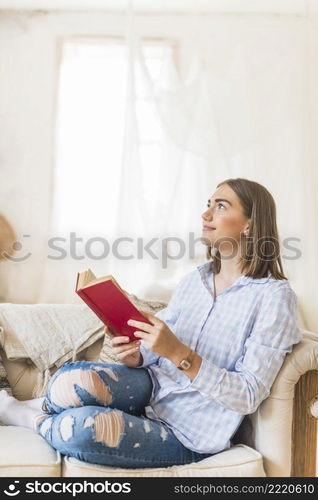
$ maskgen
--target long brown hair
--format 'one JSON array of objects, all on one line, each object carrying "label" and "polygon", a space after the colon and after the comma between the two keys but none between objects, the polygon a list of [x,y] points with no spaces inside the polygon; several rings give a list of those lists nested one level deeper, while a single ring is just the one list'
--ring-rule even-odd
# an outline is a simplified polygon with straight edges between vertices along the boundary
[{"label": "long brown hair", "polygon": [[[287,280],[284,274],[280,253],[280,246],[276,218],[276,206],[273,197],[265,187],[256,182],[241,178],[228,179],[218,184],[217,187],[226,184],[235,192],[239,199],[242,206],[244,215],[250,219],[249,232],[247,236],[246,243],[243,247],[243,252],[241,260],[241,271],[245,276],[249,276],[255,279],[266,277],[269,271],[274,279]],[[207,253],[207,258],[213,260],[215,274],[220,273],[221,265],[220,253],[218,249],[212,256],[212,248],[208,246]]]}]

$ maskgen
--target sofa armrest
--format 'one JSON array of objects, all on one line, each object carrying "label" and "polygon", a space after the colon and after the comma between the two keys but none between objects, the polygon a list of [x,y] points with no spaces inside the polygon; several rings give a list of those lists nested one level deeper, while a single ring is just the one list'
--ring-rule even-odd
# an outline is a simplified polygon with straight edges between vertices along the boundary
[{"label": "sofa armrest", "polygon": [[303,339],[286,358],[280,371],[275,380],[268,398],[263,402],[255,413],[250,416],[253,428],[250,444],[262,454],[264,461],[264,466],[267,476],[276,477],[286,477],[292,475],[300,477],[314,475],[317,434],[317,420],[309,414],[308,407],[318,393],[318,336],[312,332],[303,331]]}]

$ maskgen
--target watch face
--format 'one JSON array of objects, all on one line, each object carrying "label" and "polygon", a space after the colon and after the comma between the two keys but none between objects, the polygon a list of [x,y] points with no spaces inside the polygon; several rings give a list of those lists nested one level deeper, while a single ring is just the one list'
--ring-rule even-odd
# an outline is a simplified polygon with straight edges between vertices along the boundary
[{"label": "watch face", "polygon": [[180,363],[180,367],[181,365],[182,369],[186,370],[190,368],[191,364],[188,360],[182,360]]}]

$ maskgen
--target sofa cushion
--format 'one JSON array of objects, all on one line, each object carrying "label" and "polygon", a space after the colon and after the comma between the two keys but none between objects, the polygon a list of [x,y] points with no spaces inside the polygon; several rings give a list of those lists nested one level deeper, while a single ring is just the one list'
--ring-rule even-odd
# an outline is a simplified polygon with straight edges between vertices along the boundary
[{"label": "sofa cushion", "polygon": [[61,457],[59,453],[50,446],[47,443],[43,438],[32,430],[23,427],[3,426],[0,429],[0,477],[59,477],[61,474]]},{"label": "sofa cushion", "polygon": [[105,466],[83,462],[71,457],[64,457],[62,467],[63,476],[68,477],[152,477],[253,477],[251,476],[261,477],[265,476],[263,465],[262,456],[256,451],[246,445],[238,444],[227,450],[195,463],[188,464],[163,468],[131,469]]}]

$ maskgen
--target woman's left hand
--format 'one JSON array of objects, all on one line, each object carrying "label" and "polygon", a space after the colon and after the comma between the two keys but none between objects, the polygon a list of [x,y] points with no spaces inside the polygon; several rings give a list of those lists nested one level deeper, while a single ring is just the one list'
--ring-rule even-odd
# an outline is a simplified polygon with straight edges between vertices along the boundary
[{"label": "woman's left hand", "polygon": [[134,332],[135,336],[144,340],[148,348],[149,348],[158,355],[171,359],[180,347],[182,347],[182,343],[174,334],[163,321],[155,316],[144,311],[140,311],[152,324],[152,325],[142,322],[129,319],[128,324],[139,329]]}]

